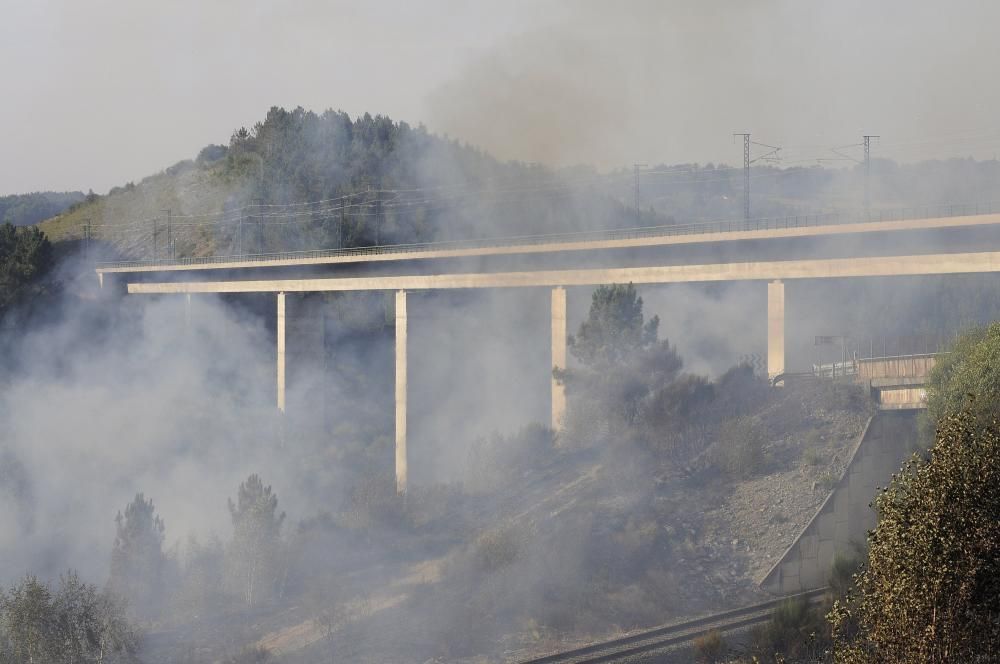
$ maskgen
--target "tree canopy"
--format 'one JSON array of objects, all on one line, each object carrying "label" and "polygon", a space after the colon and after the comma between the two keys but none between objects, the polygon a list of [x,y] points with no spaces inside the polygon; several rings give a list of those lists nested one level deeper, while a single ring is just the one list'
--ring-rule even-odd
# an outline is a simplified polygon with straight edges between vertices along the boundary
[{"label": "tree canopy", "polygon": [[110,586],[128,599],[139,615],[150,615],[162,599],[166,560],[162,547],[164,540],[165,525],[161,518],[156,514],[152,499],[147,499],[140,492],[127,506],[124,513],[119,512],[116,518],[116,536],[111,556]]},{"label": "tree canopy", "polygon": [[556,174],[540,166],[498,160],[474,148],[381,115],[365,114],[354,119],[344,112],[329,110],[319,114],[299,108],[291,110],[272,106],[263,121],[234,130],[224,151],[218,146],[208,146],[197,158],[202,165],[225,157],[226,174],[249,183],[254,197],[264,204],[298,204],[304,201],[324,201],[326,205],[306,207],[292,225],[286,224],[260,241],[266,246],[313,248],[411,242],[503,235],[633,226],[636,216],[611,196],[588,192],[580,193],[576,205],[568,205],[564,194],[526,195],[522,192],[566,187]]},{"label": "tree canopy", "polygon": [[275,588],[280,549],[280,530],[286,514],[277,512],[278,500],[270,486],[265,486],[258,474],[252,474],[239,486],[237,502],[229,501],[229,507],[234,533],[229,553],[231,581],[232,586],[239,591],[248,607],[271,595]]},{"label": "tree canopy", "polygon": [[967,409],[981,426],[991,423],[1000,407],[1000,322],[995,322],[986,327],[972,329],[961,335],[947,352],[939,355],[928,380],[928,405],[926,416],[927,430],[931,432],[935,423],[948,415]]},{"label": "tree canopy", "polygon": [[857,595],[834,607],[831,616],[837,631],[837,661],[849,664],[884,662],[994,662],[1000,643],[1000,435],[995,422],[983,427],[977,411],[967,408],[942,420],[928,462],[916,456],[875,501],[880,518],[877,528],[869,534],[869,566],[858,576]]},{"label": "tree canopy", "polygon": [[574,356],[588,366],[599,367],[620,362],[635,353],[656,344],[658,336],[659,317],[655,315],[644,322],[643,301],[632,283],[626,285],[616,284],[600,286],[593,292],[591,306],[586,320],[582,322],[576,336],[570,338],[569,347]]},{"label": "tree canopy", "polygon": [[60,214],[72,206],[85,200],[85,195],[81,192],[33,192],[35,193],[10,195],[0,197],[0,223],[9,223],[15,226],[31,225]]},{"label": "tree canopy", "polygon": [[62,577],[54,590],[47,584],[29,575],[5,592],[0,591],[0,662],[18,664],[22,662],[69,663],[105,663],[131,660],[137,646],[137,631],[125,618],[123,603],[113,595],[81,581],[73,571]]},{"label": "tree canopy", "polygon": [[674,380],[682,369],[682,361],[667,341],[658,339],[658,316],[646,321],[643,312],[643,301],[632,284],[622,285],[602,285],[594,291],[588,316],[581,324],[578,333],[568,339],[569,350],[582,366],[559,374],[566,383],[570,399],[569,408],[570,424],[578,427],[579,431],[604,432],[617,436],[625,435],[627,429],[634,429],[628,435],[640,435],[638,430],[646,419],[655,418],[660,396],[670,393],[675,402],[684,400],[682,391],[675,390]]},{"label": "tree canopy", "polygon": [[12,305],[22,300],[30,294],[38,291],[40,279],[52,265],[52,248],[44,233],[33,227],[16,227],[8,223],[0,225],[0,316]]}]

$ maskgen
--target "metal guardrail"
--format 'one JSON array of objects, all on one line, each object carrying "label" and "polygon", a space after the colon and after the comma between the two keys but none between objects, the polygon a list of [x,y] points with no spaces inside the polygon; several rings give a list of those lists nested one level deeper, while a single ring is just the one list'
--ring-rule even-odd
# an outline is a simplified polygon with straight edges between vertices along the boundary
[{"label": "metal guardrail", "polygon": [[593,664],[609,662],[628,661],[641,655],[689,644],[699,637],[711,631],[723,633],[767,622],[772,619],[774,611],[788,601],[804,601],[808,606],[820,602],[827,593],[828,588],[821,588],[767,601],[754,605],[703,616],[699,618],[640,632],[635,634],[522,661],[521,664],[554,664],[558,663]]},{"label": "metal guardrail", "polygon": [[97,269],[191,266],[238,262],[261,263],[288,260],[395,254],[414,254],[445,250],[478,249],[527,247],[566,241],[578,242],[725,233],[742,231],[773,230],[803,227],[955,217],[1000,213],[1000,202],[991,202],[930,206],[871,211],[847,211],[744,220],[729,220],[619,229],[434,242],[253,254],[238,254],[202,257],[103,262],[97,264]]},{"label": "metal guardrail", "polygon": [[856,375],[857,371],[857,363],[851,360],[843,362],[838,362],[826,364],[813,365],[812,374],[817,377],[834,378],[839,377]]}]

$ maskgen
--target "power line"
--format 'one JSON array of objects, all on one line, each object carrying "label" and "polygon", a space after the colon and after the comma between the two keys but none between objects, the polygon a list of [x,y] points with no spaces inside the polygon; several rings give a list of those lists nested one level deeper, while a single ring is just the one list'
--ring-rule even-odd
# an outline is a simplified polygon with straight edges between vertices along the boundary
[{"label": "power line", "polygon": [[637,164],[639,163],[633,165],[634,169],[634,197],[637,223],[641,220],[640,205],[640,173],[641,169],[647,168],[649,164]]},{"label": "power line", "polygon": [[743,150],[744,162],[743,166],[744,172],[744,220],[750,220],[750,142],[750,133],[733,133],[734,140],[738,136],[743,137]]},{"label": "power line", "polygon": [[864,203],[866,218],[870,218],[870,173],[871,169],[870,150],[870,143],[871,139],[879,139],[880,137],[876,135],[863,135],[864,153],[865,184],[864,193]]}]

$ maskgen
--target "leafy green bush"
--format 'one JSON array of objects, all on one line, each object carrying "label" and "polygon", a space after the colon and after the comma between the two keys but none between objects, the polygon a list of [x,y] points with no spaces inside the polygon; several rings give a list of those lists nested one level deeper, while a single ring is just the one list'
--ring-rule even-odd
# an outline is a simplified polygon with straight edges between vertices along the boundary
[{"label": "leafy green bush", "polygon": [[868,412],[872,406],[870,396],[865,388],[852,381],[837,381],[825,381],[824,400],[830,410],[842,410],[858,414]]},{"label": "leafy green bush", "polygon": [[802,597],[797,597],[782,602],[774,611],[768,623],[752,631],[750,649],[758,662],[776,662],[797,661],[812,662],[824,651],[829,642],[829,628],[825,623],[821,614]]},{"label": "leafy green bush", "polygon": [[868,538],[869,565],[858,577],[857,592],[845,601],[835,603],[829,617],[836,630],[837,661],[852,664],[875,662],[993,662],[1000,649],[1000,438],[996,424],[982,427],[983,412],[968,408],[941,421],[929,461],[916,455],[875,502],[881,519]]},{"label": "leafy green bush", "polygon": [[728,649],[722,636],[718,630],[714,629],[696,638],[693,643],[693,650],[696,661],[702,664],[714,664],[721,661],[725,655]]},{"label": "leafy green bush", "polygon": [[981,427],[992,423],[1000,406],[1000,322],[996,322],[985,328],[974,328],[961,335],[946,353],[937,356],[935,365],[928,378],[927,389],[927,408],[922,427],[925,441],[933,441],[935,427],[941,419],[967,408]]}]

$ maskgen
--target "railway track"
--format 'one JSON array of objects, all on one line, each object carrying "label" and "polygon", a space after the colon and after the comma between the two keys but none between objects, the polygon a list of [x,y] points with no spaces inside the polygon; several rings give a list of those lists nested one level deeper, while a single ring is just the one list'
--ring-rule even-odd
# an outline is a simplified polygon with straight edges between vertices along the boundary
[{"label": "railway track", "polygon": [[810,603],[818,602],[826,592],[825,588],[784,597],[753,605],[709,615],[683,622],[656,628],[624,637],[523,661],[522,664],[544,664],[555,663],[594,664],[619,661],[664,649],[684,645],[713,630],[723,633],[760,624],[769,620],[775,608],[787,601],[801,598]]}]

